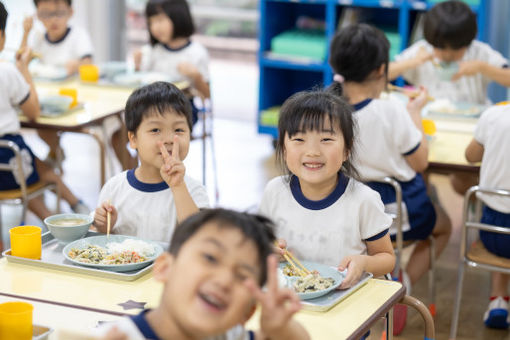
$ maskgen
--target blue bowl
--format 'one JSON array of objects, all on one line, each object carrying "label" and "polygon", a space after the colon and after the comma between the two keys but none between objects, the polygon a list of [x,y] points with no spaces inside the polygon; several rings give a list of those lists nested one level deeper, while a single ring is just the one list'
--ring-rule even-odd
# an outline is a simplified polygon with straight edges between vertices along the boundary
[{"label": "blue bowl", "polygon": [[51,96],[41,97],[39,100],[42,111],[46,113],[60,114],[68,111],[73,100],[70,96],[53,95],[55,96]]},{"label": "blue bowl", "polygon": [[[328,288],[323,290],[319,290],[314,292],[304,293],[297,293],[301,300],[307,300],[317,298],[327,294],[340,286],[346,276],[346,272],[340,272],[336,269],[329,266],[313,262],[301,261],[305,268],[306,268],[310,271],[318,271],[321,276],[325,278],[334,278],[334,284]],[[288,278],[288,286],[292,288],[294,282],[300,277],[292,276]],[[283,262],[279,264],[281,269],[287,265],[287,262]]]},{"label": "blue bowl", "polygon": [[80,239],[86,235],[93,221],[93,217],[89,215],[71,213],[59,214],[48,217],[43,221],[52,235],[62,243],[68,243]]},{"label": "blue bowl", "polygon": [[440,80],[446,81],[450,81],[454,75],[458,72],[459,68],[459,66],[458,62],[447,62],[441,61],[437,67],[436,68],[436,72]]},{"label": "blue bowl", "polygon": [[117,235],[111,235],[108,237],[105,235],[101,236],[93,236],[78,240],[65,246],[63,250],[63,254],[66,259],[77,265],[118,272],[123,272],[134,271],[145,267],[151,264],[163,251],[163,247],[155,241],[141,240],[154,246],[155,251],[154,255],[150,257],[144,262],[125,264],[112,265],[104,264],[84,263],[70,258],[68,254],[72,248],[79,249],[85,249],[90,245],[94,245],[105,248],[108,243],[116,242],[120,243],[127,239],[142,240],[133,236]]},{"label": "blue bowl", "polygon": [[128,68],[127,64],[126,62],[118,61],[110,61],[99,65],[100,73],[103,76],[109,80],[113,80],[114,77],[120,74],[123,74],[127,72]]}]

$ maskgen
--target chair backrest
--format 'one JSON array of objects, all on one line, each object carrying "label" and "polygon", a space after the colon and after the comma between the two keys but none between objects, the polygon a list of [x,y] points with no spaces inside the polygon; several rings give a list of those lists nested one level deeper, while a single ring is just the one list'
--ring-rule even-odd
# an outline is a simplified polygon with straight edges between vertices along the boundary
[{"label": "chair backrest", "polygon": [[0,163],[0,171],[7,171],[12,172],[15,177],[20,181],[20,187],[22,194],[23,198],[27,198],[27,191],[26,182],[23,170],[22,162],[22,158],[20,150],[17,144],[11,141],[5,140],[0,140],[0,148],[4,148],[9,149],[13,152],[16,162],[16,167],[12,164],[8,163]]},{"label": "chair backrest", "polygon": [[[465,193],[463,208],[463,226],[461,235],[460,254],[460,260],[463,261],[477,262],[467,256],[470,247],[468,237],[468,229],[484,230],[485,231],[510,235],[510,228],[480,223],[479,216],[474,215],[474,221],[472,217],[470,220],[470,213],[469,215],[471,197],[473,197],[477,200],[481,200],[476,193],[481,193],[491,195],[510,198],[510,191],[508,190],[484,188],[477,186],[473,186]],[[483,263],[478,263],[478,265],[487,269],[492,270],[497,269]],[[506,269],[509,273],[510,270]]]}]

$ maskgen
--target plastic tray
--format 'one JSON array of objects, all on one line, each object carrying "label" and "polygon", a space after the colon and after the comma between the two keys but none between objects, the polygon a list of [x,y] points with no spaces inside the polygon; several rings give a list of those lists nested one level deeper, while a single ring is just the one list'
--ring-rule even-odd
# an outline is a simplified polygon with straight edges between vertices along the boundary
[{"label": "plastic tray", "polygon": [[[11,249],[6,250],[1,254],[6,258],[8,262],[23,264],[39,267],[59,270],[74,273],[124,281],[133,281],[150,272],[154,264],[150,264],[150,265],[141,269],[129,272],[116,272],[105,270],[91,268],[72,264],[69,260],[65,259],[62,251],[65,246],[53,237],[50,232],[47,232],[42,235],[42,251],[41,260],[36,260],[13,256],[11,254]],[[85,237],[95,236],[99,235],[99,233],[89,231]],[[164,249],[168,248],[165,244],[161,243]]]},{"label": "plastic tray", "polygon": [[32,339],[35,340],[44,340],[48,339],[49,335],[53,330],[53,329],[43,326],[33,325],[33,335]]},{"label": "plastic tray", "polygon": [[348,289],[344,290],[335,290],[323,296],[314,299],[301,301],[304,310],[324,312],[332,308],[337,304],[349,296],[367,283],[369,279],[374,276],[370,273],[364,273],[361,278],[359,282],[354,286]]}]

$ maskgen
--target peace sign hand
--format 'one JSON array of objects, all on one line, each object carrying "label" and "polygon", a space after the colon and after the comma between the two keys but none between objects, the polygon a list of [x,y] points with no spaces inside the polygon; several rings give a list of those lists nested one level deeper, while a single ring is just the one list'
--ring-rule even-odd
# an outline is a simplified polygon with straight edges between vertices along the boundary
[{"label": "peace sign hand", "polygon": [[184,183],[185,167],[183,162],[181,161],[179,153],[179,138],[176,134],[173,139],[172,151],[170,155],[162,142],[158,142],[158,145],[163,158],[163,164],[160,169],[160,173],[163,180],[167,183],[170,188],[174,188]]}]

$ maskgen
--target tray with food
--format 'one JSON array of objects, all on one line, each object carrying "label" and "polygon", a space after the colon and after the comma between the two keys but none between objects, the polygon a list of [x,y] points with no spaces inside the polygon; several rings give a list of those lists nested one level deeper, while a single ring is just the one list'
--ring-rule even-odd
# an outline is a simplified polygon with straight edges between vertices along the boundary
[{"label": "tray with food", "polygon": [[[40,260],[12,256],[10,248],[2,253],[10,263],[16,263],[59,270],[69,272],[124,281],[133,281],[150,272],[153,266],[153,262],[166,246],[161,243],[142,240],[130,236],[112,235],[108,237],[88,230],[85,237],[71,243],[64,243],[49,232],[42,234],[42,251]],[[97,253],[87,252],[89,246],[97,250]]]},{"label": "tray with food", "polygon": [[479,104],[466,102],[454,102],[448,99],[437,99],[433,102],[432,102],[425,107],[424,110],[427,116],[437,117],[444,118],[475,118],[480,116],[482,112],[486,109],[486,105]]},{"label": "tray with food", "polygon": [[33,325],[33,335],[32,339],[35,340],[47,340],[50,334],[54,330],[48,327],[36,325]]}]

